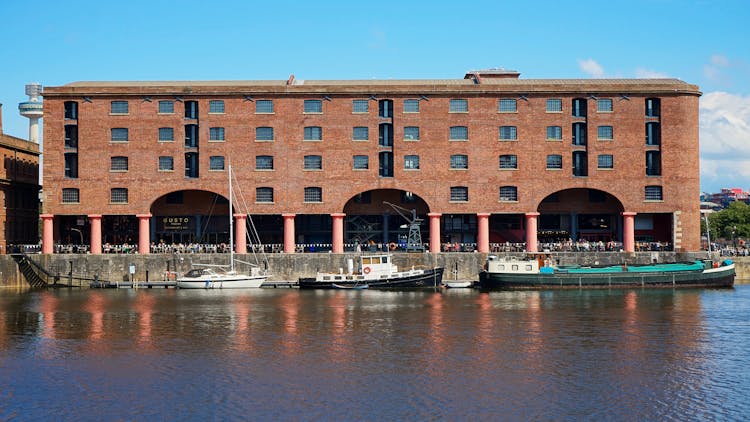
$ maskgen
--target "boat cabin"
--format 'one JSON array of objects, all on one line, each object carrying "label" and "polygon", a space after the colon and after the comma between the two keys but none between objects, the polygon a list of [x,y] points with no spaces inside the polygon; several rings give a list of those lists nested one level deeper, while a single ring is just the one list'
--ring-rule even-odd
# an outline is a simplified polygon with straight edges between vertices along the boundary
[{"label": "boat cabin", "polygon": [[494,255],[490,255],[487,259],[486,270],[492,273],[506,273],[529,274],[538,274],[540,270],[539,260],[533,257],[523,258],[508,256],[500,258]]}]

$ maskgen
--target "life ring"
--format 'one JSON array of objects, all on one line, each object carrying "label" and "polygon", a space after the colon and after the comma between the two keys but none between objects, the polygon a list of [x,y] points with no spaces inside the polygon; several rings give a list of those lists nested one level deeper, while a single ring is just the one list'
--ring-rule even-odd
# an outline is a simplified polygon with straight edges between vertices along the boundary
[{"label": "life ring", "polygon": [[389,249],[392,251],[396,250],[398,246],[395,242],[391,242],[389,245]]},{"label": "life ring", "polygon": [[365,274],[369,274],[371,270],[370,267],[364,267],[363,272]]}]

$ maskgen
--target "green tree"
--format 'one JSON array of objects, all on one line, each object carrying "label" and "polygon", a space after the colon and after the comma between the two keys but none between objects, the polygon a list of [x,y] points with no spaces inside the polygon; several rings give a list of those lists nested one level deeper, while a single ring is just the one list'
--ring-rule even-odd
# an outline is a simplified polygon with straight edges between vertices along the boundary
[{"label": "green tree", "polygon": [[[729,240],[750,237],[750,206],[743,202],[739,201],[731,202],[727,208],[715,213],[709,214],[710,235],[712,240],[722,238]],[[701,230],[705,234],[705,222],[701,219]]]}]

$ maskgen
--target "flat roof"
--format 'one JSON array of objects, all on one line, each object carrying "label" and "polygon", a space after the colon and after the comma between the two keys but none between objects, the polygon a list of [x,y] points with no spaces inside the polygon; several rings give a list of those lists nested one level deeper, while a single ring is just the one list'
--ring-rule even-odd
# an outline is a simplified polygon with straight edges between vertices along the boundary
[{"label": "flat roof", "polygon": [[700,95],[699,87],[674,78],[652,79],[529,79],[507,78],[481,78],[481,84],[472,79],[377,79],[355,80],[307,80],[291,77],[287,80],[184,81],[78,81],[55,87],[45,87],[42,96],[87,95],[245,95],[254,93],[291,94],[319,93],[338,94],[375,94],[382,93],[401,94],[457,93],[475,94],[498,93],[584,93],[588,94],[605,93],[619,94],[646,93]]}]

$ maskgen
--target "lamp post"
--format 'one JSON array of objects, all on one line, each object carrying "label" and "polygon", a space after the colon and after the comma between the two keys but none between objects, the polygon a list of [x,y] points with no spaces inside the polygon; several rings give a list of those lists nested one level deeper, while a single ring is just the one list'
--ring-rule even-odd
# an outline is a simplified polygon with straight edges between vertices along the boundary
[{"label": "lamp post", "polygon": [[737,228],[735,224],[732,229],[732,238],[734,250],[735,255],[737,252],[737,247],[735,233],[736,235]]}]

